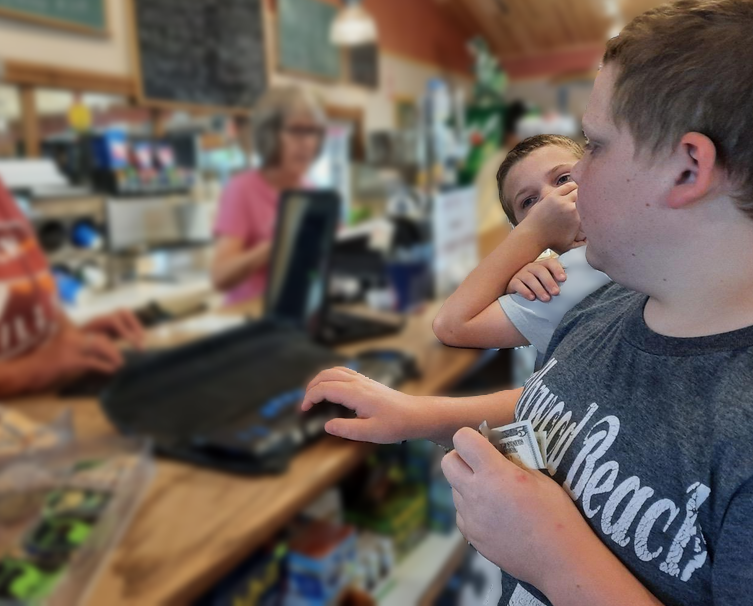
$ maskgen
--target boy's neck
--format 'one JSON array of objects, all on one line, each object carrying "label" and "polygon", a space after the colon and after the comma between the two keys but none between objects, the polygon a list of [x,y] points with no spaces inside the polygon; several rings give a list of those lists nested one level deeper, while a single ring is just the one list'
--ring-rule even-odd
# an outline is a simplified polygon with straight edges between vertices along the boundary
[{"label": "boy's neck", "polygon": [[698,239],[681,254],[674,257],[680,259],[672,271],[665,273],[660,285],[651,291],[644,313],[644,318],[649,328],[662,335],[674,337],[695,337],[726,333],[753,325],[753,233],[753,220],[742,218],[737,224],[708,229],[708,237],[702,241]]}]

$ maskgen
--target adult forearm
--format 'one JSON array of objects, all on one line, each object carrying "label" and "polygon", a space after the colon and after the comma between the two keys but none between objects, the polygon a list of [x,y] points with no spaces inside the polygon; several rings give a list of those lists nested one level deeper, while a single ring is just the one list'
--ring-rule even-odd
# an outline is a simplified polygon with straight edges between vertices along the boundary
[{"label": "adult forearm", "polygon": [[253,248],[234,255],[216,259],[212,268],[213,283],[218,290],[227,291],[237,286],[258,270],[265,266],[268,261],[268,248],[266,244],[261,244]]},{"label": "adult forearm", "polygon": [[478,428],[482,422],[487,421],[492,428],[513,422],[515,406],[522,392],[522,388],[480,396],[460,398],[436,397],[417,398],[416,406],[420,407],[415,434],[410,439],[428,439],[445,447],[452,447],[452,438],[458,430],[464,427]]},{"label": "adult forearm", "polygon": [[46,364],[44,368],[34,363],[35,351],[21,358],[0,363],[0,398],[8,398],[46,390],[52,386],[52,378],[50,368]]},{"label": "adult forearm", "polygon": [[488,256],[477,267],[445,302],[434,323],[435,332],[440,337],[450,337],[452,332],[457,330],[484,311],[489,305],[505,293],[509,283],[516,273],[529,263],[535,260],[545,248],[542,244],[535,230],[529,229],[525,224],[521,224],[507,236],[503,242]]}]

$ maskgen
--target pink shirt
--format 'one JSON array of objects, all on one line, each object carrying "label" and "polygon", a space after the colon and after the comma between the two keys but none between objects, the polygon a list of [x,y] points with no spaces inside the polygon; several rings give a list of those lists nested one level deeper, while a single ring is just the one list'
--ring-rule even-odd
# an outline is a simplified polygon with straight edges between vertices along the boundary
[{"label": "pink shirt", "polygon": [[[232,178],[223,192],[214,231],[216,236],[227,236],[242,239],[246,251],[263,242],[272,240],[274,236],[280,192],[269,184],[257,171],[248,170]],[[226,304],[237,304],[262,295],[265,289],[267,280],[267,269],[265,266],[227,293]]]}]

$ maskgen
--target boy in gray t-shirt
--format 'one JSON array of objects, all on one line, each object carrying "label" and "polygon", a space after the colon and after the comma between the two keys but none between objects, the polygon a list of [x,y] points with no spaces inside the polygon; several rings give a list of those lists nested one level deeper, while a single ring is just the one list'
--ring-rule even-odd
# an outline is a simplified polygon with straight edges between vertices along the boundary
[{"label": "boy in gray t-shirt", "polygon": [[[548,349],[544,366],[522,389],[469,399],[417,398],[395,392],[342,368],[324,372],[309,385],[303,408],[327,399],[357,410],[357,418],[330,421],[328,432],[351,439],[386,442],[423,437],[454,446],[441,465],[453,488],[458,526],[472,546],[503,570],[503,605],[753,606],[753,271],[753,114],[745,110],[753,100],[753,44],[753,3],[748,0],[680,0],[640,16],[609,43],[583,123],[589,141],[587,154],[571,171],[578,186],[578,210],[588,242],[587,261],[616,281],[596,291],[565,316]],[[547,434],[547,473],[522,469],[508,461],[474,429],[485,419],[491,427],[525,419]]]}]

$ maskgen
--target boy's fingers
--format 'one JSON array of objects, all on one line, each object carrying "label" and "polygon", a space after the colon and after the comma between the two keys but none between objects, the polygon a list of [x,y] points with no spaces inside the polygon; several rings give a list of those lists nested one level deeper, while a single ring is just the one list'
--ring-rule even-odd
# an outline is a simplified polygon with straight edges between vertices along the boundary
[{"label": "boy's fingers", "polygon": [[333,419],[327,422],[325,426],[325,431],[331,435],[353,441],[374,442],[376,437],[375,435],[376,423],[374,419],[357,419]]},{"label": "boy's fingers", "polygon": [[532,291],[518,278],[514,278],[510,283],[508,287],[508,291],[512,294],[518,294],[531,301],[535,300],[537,298]]},{"label": "boy's fingers", "polygon": [[497,460],[498,451],[488,440],[477,431],[467,427],[459,430],[453,437],[453,443],[455,451],[466,465],[474,472],[480,472],[493,461]]},{"label": "boy's fingers", "polygon": [[310,410],[314,405],[326,400],[327,401],[341,405],[352,410],[357,411],[357,405],[354,401],[352,391],[349,383],[340,381],[327,381],[307,390],[301,408],[304,412]]},{"label": "boy's fingers", "polygon": [[559,195],[564,196],[569,194],[575,191],[577,191],[578,187],[576,183],[572,181],[566,183],[561,186],[556,190]]},{"label": "boy's fingers", "polygon": [[534,293],[535,297],[541,301],[548,302],[551,298],[546,289],[539,280],[536,274],[532,272],[521,278],[528,288]]},{"label": "boy's fingers", "polygon": [[442,470],[447,480],[455,490],[462,494],[464,488],[471,479],[473,474],[472,470],[456,451],[452,451],[443,457],[441,464]]},{"label": "boy's fingers", "polygon": [[311,389],[321,383],[331,381],[347,381],[352,380],[359,375],[353,371],[344,367],[336,367],[321,372],[308,383],[307,390]]},{"label": "boy's fingers", "polygon": [[541,263],[546,266],[557,281],[562,282],[566,281],[567,277],[565,270],[561,263],[556,259],[547,259]]},{"label": "boy's fingers", "polygon": [[559,294],[560,290],[557,282],[552,275],[551,271],[548,267],[542,266],[537,266],[531,270],[535,274],[539,281],[550,295],[555,296]]}]

